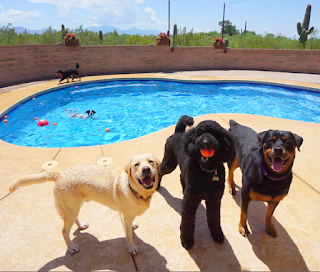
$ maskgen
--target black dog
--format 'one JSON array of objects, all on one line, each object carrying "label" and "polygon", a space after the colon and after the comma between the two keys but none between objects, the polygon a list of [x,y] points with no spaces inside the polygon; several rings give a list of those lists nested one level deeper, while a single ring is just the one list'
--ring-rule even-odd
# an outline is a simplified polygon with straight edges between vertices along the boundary
[{"label": "black dog", "polygon": [[72,77],[72,82],[74,78],[77,77],[79,78],[79,81],[81,81],[81,78],[79,72],[76,70],[80,67],[78,63],[76,63],[76,65],[75,69],[63,70],[56,70],[55,74],[61,78],[59,82],[59,84],[62,80],[67,79],[67,84],[69,81],[69,77]]},{"label": "black dog", "polygon": [[[167,139],[165,147],[165,153],[160,168],[161,175],[171,173],[179,163],[181,173],[180,177],[184,195],[182,203],[182,220],[180,228],[181,232],[181,243],[184,248],[189,249],[193,246],[194,242],[195,217],[197,208],[201,201],[205,199],[208,225],[212,236],[215,242],[222,243],[224,238],[220,223],[220,207],[225,185],[225,169],[223,163],[231,159],[234,147],[231,138],[226,130],[220,126],[217,122],[208,120],[200,122],[196,127],[185,132],[186,126],[192,126],[194,122],[193,117],[182,116],[177,123],[174,134]],[[208,158],[201,155],[201,149],[214,149],[214,155]]]},{"label": "black dog", "polygon": [[299,149],[303,141],[301,137],[288,131],[272,130],[265,131],[258,134],[250,128],[239,124],[233,120],[230,120],[230,127],[229,131],[234,140],[235,150],[235,157],[228,163],[229,169],[229,175],[228,179],[229,187],[229,191],[232,195],[236,194],[233,176],[233,171],[240,166],[242,173],[241,206],[241,211],[239,227],[239,231],[245,238],[248,234],[247,221],[247,213],[249,204],[251,200],[256,200],[268,202],[265,224],[267,233],[273,237],[277,236],[277,233],[272,222],[272,216],[275,209],[279,203],[288,193],[292,179],[292,168],[295,156],[295,148]]}]

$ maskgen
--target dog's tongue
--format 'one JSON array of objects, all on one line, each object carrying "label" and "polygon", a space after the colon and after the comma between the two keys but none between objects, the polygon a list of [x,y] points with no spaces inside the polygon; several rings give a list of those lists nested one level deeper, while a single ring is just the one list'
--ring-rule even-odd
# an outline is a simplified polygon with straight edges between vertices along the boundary
[{"label": "dog's tongue", "polygon": [[146,188],[147,187],[148,187],[152,185],[153,179],[150,177],[149,176],[145,177],[143,180],[142,178],[142,182]]},{"label": "dog's tongue", "polygon": [[283,162],[279,157],[277,157],[273,159],[272,163],[272,167],[275,172],[278,172],[282,170]]}]

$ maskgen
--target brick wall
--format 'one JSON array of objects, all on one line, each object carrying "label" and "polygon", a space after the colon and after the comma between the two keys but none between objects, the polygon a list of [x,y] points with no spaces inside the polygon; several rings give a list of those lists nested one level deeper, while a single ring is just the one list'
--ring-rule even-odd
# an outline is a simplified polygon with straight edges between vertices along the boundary
[{"label": "brick wall", "polygon": [[69,69],[74,67],[77,61],[80,65],[80,72],[81,76],[123,73],[156,72],[164,71],[197,70],[233,69],[278,71],[312,73],[320,74],[320,51],[302,50],[274,50],[252,49],[228,49],[226,54],[221,50],[216,50],[212,47],[176,47],[173,52],[168,46],[93,46],[67,47],[62,44],[55,45],[32,45],[0,46],[0,87],[26,82],[56,78],[54,73],[56,69]]}]

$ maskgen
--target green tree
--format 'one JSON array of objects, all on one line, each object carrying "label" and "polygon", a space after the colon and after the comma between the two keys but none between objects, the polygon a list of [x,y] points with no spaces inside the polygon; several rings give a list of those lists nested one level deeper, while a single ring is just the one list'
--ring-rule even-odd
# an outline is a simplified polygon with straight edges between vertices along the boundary
[{"label": "green tree", "polygon": [[1,44],[8,45],[12,45],[16,43],[14,41],[17,35],[15,32],[15,30],[10,22],[9,24],[8,22],[7,26],[3,26],[0,30],[1,35],[0,38]]},{"label": "green tree", "polygon": [[239,34],[239,31],[234,24],[233,26],[232,24],[233,23],[228,20],[225,20],[224,23],[224,31],[223,28],[223,21],[220,21],[219,24],[221,28],[221,34],[223,30],[224,35],[225,34],[227,34],[231,36],[235,34]]},{"label": "green tree", "polygon": [[60,33],[55,30],[52,26],[49,26],[46,31],[41,34],[41,43],[46,44],[55,44],[59,42],[60,42],[61,38],[59,37],[61,37]]}]

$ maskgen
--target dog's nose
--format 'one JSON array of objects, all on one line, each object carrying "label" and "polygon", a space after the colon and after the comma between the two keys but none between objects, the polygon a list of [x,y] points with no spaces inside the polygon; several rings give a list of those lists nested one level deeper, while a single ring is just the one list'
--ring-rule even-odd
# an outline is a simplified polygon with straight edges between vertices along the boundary
[{"label": "dog's nose", "polygon": [[275,146],[274,148],[274,152],[277,154],[281,154],[283,152],[283,148],[280,146]]},{"label": "dog's nose", "polygon": [[146,174],[150,173],[150,167],[146,166],[142,168],[142,173]]},{"label": "dog's nose", "polygon": [[202,146],[205,148],[207,148],[209,143],[208,138],[207,140],[206,138],[202,140]]}]

